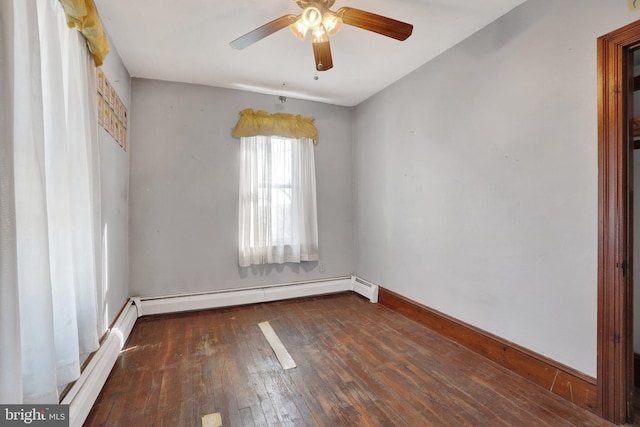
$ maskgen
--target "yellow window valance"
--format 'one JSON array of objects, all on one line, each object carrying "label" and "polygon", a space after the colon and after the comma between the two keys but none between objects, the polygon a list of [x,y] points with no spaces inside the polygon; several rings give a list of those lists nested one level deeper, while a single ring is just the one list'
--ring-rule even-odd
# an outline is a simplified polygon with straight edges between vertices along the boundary
[{"label": "yellow window valance", "polygon": [[107,38],[105,34],[93,0],[59,0],[66,14],[67,24],[70,28],[76,28],[80,31],[87,41],[88,47],[93,56],[95,65],[100,67],[109,51],[109,47]]},{"label": "yellow window valance", "polygon": [[302,117],[300,115],[296,115],[281,113],[270,114],[264,110],[255,111],[251,109],[246,109],[239,112],[241,117],[232,132],[232,136],[237,137],[247,137],[260,135],[267,136],[277,136],[289,138],[311,138],[316,145],[318,140],[318,132],[313,123],[315,119]]}]

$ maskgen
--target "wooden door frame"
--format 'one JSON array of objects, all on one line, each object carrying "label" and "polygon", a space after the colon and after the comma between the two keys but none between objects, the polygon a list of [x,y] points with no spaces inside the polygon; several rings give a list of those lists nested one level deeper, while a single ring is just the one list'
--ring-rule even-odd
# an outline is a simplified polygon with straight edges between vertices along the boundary
[{"label": "wooden door frame", "polygon": [[640,45],[640,20],[598,39],[598,187],[598,345],[597,378],[598,410],[602,417],[617,424],[624,423],[632,417],[633,367],[633,333],[632,246],[632,193],[633,160],[630,127],[630,106],[633,83],[632,63],[629,59],[632,51]]}]

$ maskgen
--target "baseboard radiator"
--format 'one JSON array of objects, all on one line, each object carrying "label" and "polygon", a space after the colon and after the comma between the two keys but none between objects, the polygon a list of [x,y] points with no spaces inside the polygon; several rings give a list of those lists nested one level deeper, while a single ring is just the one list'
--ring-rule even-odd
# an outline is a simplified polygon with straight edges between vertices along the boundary
[{"label": "baseboard radiator", "polygon": [[302,282],[220,291],[215,291],[202,293],[169,295],[153,297],[144,297],[134,298],[136,305],[140,307],[140,315],[148,315],[209,309],[282,300],[351,291],[361,294],[372,302],[377,302],[377,286],[354,276],[347,277],[314,281]]},{"label": "baseboard radiator", "polygon": [[70,427],[82,426],[110,373],[138,317],[138,311],[133,301],[129,300],[109,331],[98,350],[94,354],[83,370],[80,377],[68,392],[61,403],[69,405]]},{"label": "baseboard radiator", "polygon": [[351,290],[369,299],[373,303],[378,303],[378,294],[379,286],[357,276],[352,276],[351,280],[352,282],[351,286]]},{"label": "baseboard radiator", "polygon": [[378,299],[378,286],[363,279],[353,276],[340,278],[266,286],[189,294],[181,294],[151,297],[136,297],[130,298],[116,320],[101,345],[61,403],[70,405],[70,427],[82,426],[107,379],[138,317],[148,315],[209,309],[297,298],[352,291],[357,293],[375,303]]}]

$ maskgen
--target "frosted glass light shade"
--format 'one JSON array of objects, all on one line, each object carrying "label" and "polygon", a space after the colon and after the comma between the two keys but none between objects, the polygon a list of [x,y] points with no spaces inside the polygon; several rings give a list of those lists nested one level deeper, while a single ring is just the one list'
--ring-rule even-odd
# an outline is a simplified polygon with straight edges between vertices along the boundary
[{"label": "frosted glass light shade", "polygon": [[290,25],[289,27],[291,31],[298,39],[303,40],[306,38],[306,35],[308,31],[308,27],[303,22],[302,18],[299,18],[296,22]]},{"label": "frosted glass light shade", "polygon": [[307,28],[314,28],[318,26],[322,21],[322,15],[317,7],[310,6],[305,9],[302,14],[302,19],[304,23]]},{"label": "frosted glass light shade", "polygon": [[342,25],[343,20],[333,12],[329,11],[323,15],[322,23],[326,31],[328,36],[331,37],[338,33]]},{"label": "frosted glass light shade", "polygon": [[323,25],[319,25],[313,29],[312,32],[312,43],[318,43],[327,42],[328,40],[328,36],[326,31]]}]

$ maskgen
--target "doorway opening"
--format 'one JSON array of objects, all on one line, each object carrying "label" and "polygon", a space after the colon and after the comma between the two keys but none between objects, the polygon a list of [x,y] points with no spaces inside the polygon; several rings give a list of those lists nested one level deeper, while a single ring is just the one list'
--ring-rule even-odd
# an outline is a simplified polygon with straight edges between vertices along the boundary
[{"label": "doorway opening", "polygon": [[632,88],[631,113],[632,117],[631,128],[631,137],[633,149],[632,159],[633,169],[633,180],[632,191],[634,195],[632,203],[633,217],[633,229],[632,233],[633,249],[633,268],[632,272],[633,306],[633,372],[627,374],[633,378],[633,414],[634,426],[640,426],[640,308],[640,284],[640,237],[640,198],[635,198],[635,188],[640,188],[640,141],[640,49],[636,49],[631,52],[631,58],[633,70],[632,74],[633,80]]},{"label": "doorway opening", "polygon": [[624,423],[633,419],[633,233],[633,66],[633,52],[640,47],[640,20],[598,39],[598,219],[598,346],[597,377],[598,409],[602,417],[617,424]]}]

